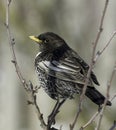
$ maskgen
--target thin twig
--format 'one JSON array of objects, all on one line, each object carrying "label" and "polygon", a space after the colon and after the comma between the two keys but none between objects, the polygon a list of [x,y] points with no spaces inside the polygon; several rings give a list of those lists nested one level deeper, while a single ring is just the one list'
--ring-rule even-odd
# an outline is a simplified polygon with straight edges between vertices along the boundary
[{"label": "thin twig", "polygon": [[111,101],[112,102],[116,97],[116,93],[112,96]]},{"label": "thin twig", "polygon": [[[37,101],[36,97],[37,99],[36,94],[36,90],[33,88],[35,88],[31,82],[32,81],[29,81],[29,85],[31,89],[30,92],[31,92],[32,100],[32,105],[33,103],[37,112],[38,119],[39,119],[41,123],[41,127],[46,130],[47,130],[47,126],[43,118],[43,114],[41,113],[37,103]],[[37,88],[37,90],[38,90],[38,89]]]},{"label": "thin twig", "polygon": [[86,124],[81,127],[80,130],[83,130],[93,122],[98,115],[99,115],[100,111],[97,111]]},{"label": "thin twig", "polygon": [[101,55],[104,51],[109,45],[116,34],[116,31],[114,31],[109,40],[105,46],[100,52]]},{"label": "thin twig", "polygon": [[79,108],[77,113],[72,124],[70,124],[70,130],[73,130],[76,124],[78,118],[82,110],[82,106],[81,108],[82,104],[81,106],[82,101],[79,101]]},{"label": "thin twig", "polygon": [[11,52],[12,54],[12,61],[11,59],[12,63],[14,63],[17,74],[19,78],[19,79],[24,86],[26,86],[25,80],[24,79],[19,68],[19,66],[18,66],[16,57],[14,49],[15,41],[16,40],[12,37],[11,32],[9,25],[9,12],[11,1],[12,0],[7,0],[6,13],[6,21],[5,25],[7,29],[8,38]]},{"label": "thin twig", "polygon": [[[102,15],[99,27],[99,30],[95,41],[94,44],[95,47],[94,48],[96,51],[96,47],[99,40],[102,32],[103,30],[103,25],[106,12],[108,6],[109,0],[106,0],[105,3],[105,4]],[[95,54],[95,53],[94,52],[94,54]],[[95,55],[94,56],[95,58]]]},{"label": "thin twig", "polygon": [[111,36],[110,38],[102,50],[98,51],[94,59],[95,63],[97,61],[100,56],[106,49],[109,45],[115,36],[116,35],[116,31],[114,31]]},{"label": "thin twig", "polygon": [[7,30],[9,44],[12,55],[12,60],[11,60],[15,67],[16,71],[17,74],[20,81],[26,90],[30,91],[32,94],[33,104],[35,107],[37,111],[38,117],[41,123],[42,128],[45,130],[45,129],[47,130],[47,128],[42,115],[38,106],[36,100],[35,90],[32,88],[34,88],[31,82],[31,84],[28,84],[22,74],[18,64],[17,61],[14,48],[15,42],[15,40],[11,34],[11,32],[9,22],[9,15],[10,5],[12,1],[10,0],[6,0],[6,19],[5,26]]},{"label": "thin twig", "polygon": [[108,6],[109,0],[106,0],[105,3],[105,4],[101,18],[99,28],[99,30],[96,37],[95,41],[93,43],[93,49],[92,53],[91,60],[89,68],[87,75],[87,78],[86,78],[82,93],[80,97],[79,106],[79,108],[76,115],[74,120],[72,124],[70,124],[70,130],[73,130],[79,116],[81,111],[82,111],[82,101],[84,97],[87,87],[89,80],[89,78],[91,74],[91,72],[95,63],[96,63],[94,60],[96,52],[96,48],[99,40],[102,32],[103,32],[103,24],[106,12]]},{"label": "thin twig", "polygon": [[100,118],[99,118],[97,126],[95,130],[99,130],[101,125],[102,120],[104,111],[108,100],[109,100],[109,95],[112,81],[116,72],[116,61],[112,72],[111,77],[107,85],[107,89],[106,98],[104,102],[103,106],[100,113]]}]

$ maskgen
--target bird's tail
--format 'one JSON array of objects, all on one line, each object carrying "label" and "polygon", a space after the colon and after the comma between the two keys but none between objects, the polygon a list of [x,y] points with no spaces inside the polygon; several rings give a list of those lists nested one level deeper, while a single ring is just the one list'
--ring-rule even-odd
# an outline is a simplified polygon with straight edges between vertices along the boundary
[{"label": "bird's tail", "polygon": [[[95,103],[98,105],[102,105],[104,103],[105,99],[105,98],[98,90],[93,87],[89,87],[88,85],[85,95],[89,98]],[[111,102],[109,101],[107,101],[107,105],[111,106]]]}]

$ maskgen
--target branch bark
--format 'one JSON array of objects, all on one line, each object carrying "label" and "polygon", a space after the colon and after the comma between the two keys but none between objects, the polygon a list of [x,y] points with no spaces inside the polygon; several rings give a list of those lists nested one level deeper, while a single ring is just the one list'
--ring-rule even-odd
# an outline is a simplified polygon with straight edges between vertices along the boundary
[{"label": "branch bark", "polygon": [[35,106],[39,120],[40,120],[42,128],[45,130],[47,130],[47,128],[44,120],[39,108],[36,101],[36,92],[34,88],[35,88],[31,82],[29,82],[29,85],[23,76],[19,67],[16,56],[14,48],[15,43],[15,39],[14,38],[11,34],[10,26],[9,17],[10,7],[12,0],[6,0],[6,19],[5,26],[7,30],[8,40],[10,48],[12,54],[12,58],[11,62],[14,64],[16,71],[17,74],[19,79],[23,86],[26,90],[27,91],[31,93],[33,101],[32,102],[34,103],[31,103]]},{"label": "branch bark", "polygon": [[95,130],[99,130],[100,128],[103,116],[103,114],[105,110],[107,102],[109,99],[110,90],[112,81],[116,72],[116,63],[115,61],[115,65],[114,65],[112,73],[109,81],[107,85],[107,89],[106,98],[104,102],[103,106],[100,112],[100,115],[97,126]]},{"label": "branch bark", "polygon": [[73,130],[80,114],[82,110],[82,102],[84,98],[84,97],[87,87],[89,80],[89,78],[91,74],[91,72],[95,63],[96,63],[95,59],[96,53],[96,48],[100,38],[103,31],[103,24],[104,20],[108,5],[109,1],[110,0],[106,0],[105,3],[105,4],[101,18],[99,28],[99,30],[96,37],[95,41],[93,43],[93,49],[92,53],[91,60],[89,67],[88,73],[87,74],[87,78],[86,78],[82,93],[80,97],[79,106],[79,108],[76,115],[74,120],[72,124],[70,124],[70,130]]}]

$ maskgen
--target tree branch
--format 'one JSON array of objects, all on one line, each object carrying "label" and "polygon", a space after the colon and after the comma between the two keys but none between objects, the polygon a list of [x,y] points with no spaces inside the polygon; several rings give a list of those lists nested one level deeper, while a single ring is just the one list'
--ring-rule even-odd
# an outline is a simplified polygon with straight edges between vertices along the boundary
[{"label": "tree branch", "polygon": [[26,84],[24,79],[19,68],[19,66],[18,66],[16,57],[14,49],[15,41],[16,40],[12,37],[11,32],[9,25],[9,12],[10,8],[11,0],[7,0],[6,3],[7,1],[6,10],[6,21],[5,25],[7,29],[8,39],[10,47],[10,48],[12,55],[12,60],[11,60],[15,67],[17,74],[19,78],[19,79],[24,86],[27,86],[27,84]]},{"label": "tree branch", "polygon": [[97,52],[95,57],[94,60],[96,62],[100,56],[106,49],[109,45],[115,36],[116,35],[116,31],[114,31],[111,36],[110,38],[106,44],[103,49]]},{"label": "tree branch", "polygon": [[111,101],[112,102],[116,97],[116,93],[112,96]]},{"label": "tree branch", "polygon": [[94,59],[95,59],[96,52],[96,48],[99,40],[102,32],[103,32],[103,24],[104,20],[108,5],[109,1],[110,0],[106,0],[105,3],[105,4],[101,18],[99,28],[99,30],[96,37],[95,41],[93,43],[93,49],[92,53],[91,60],[89,68],[87,75],[87,78],[86,78],[82,93],[80,97],[79,106],[79,108],[75,118],[72,124],[70,124],[70,130],[73,130],[79,116],[81,111],[82,111],[82,101],[84,98],[84,97],[87,87],[89,80],[90,74],[91,76],[91,72],[93,68],[93,67],[96,62]]},{"label": "tree branch", "polygon": [[34,88],[38,88],[36,87],[34,87],[30,81],[29,84],[28,84],[22,74],[18,64],[17,61],[14,48],[15,42],[15,40],[11,34],[10,26],[9,21],[9,19],[10,5],[12,1],[10,0],[6,0],[6,19],[5,26],[7,30],[9,44],[12,55],[12,60],[11,60],[15,67],[16,71],[17,74],[19,79],[23,86],[26,90],[26,91],[31,92],[33,101],[33,104],[35,107],[36,108],[38,117],[41,123],[42,128],[46,130],[47,130],[47,128],[43,118],[43,115],[41,113],[36,101],[36,94],[35,94],[36,92]]},{"label": "tree branch", "polygon": [[116,72],[116,61],[112,72],[111,77],[107,85],[107,89],[106,98],[104,102],[103,106],[100,113],[100,118],[99,118],[97,126],[95,130],[99,130],[101,125],[102,120],[104,111],[108,100],[109,100],[109,95],[112,81]]},{"label": "tree branch", "polygon": [[83,130],[87,127],[95,120],[98,115],[99,115],[100,111],[97,111],[86,124],[81,127],[80,130]]}]

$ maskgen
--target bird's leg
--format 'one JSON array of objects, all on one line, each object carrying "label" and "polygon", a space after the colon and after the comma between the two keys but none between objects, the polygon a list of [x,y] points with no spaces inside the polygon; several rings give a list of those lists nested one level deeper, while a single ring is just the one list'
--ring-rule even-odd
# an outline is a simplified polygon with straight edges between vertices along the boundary
[{"label": "bird's leg", "polygon": [[61,101],[58,99],[54,107],[52,112],[51,113],[48,117],[48,128],[50,128],[52,124],[55,124],[55,117],[59,111],[60,108],[65,101],[67,99],[64,99]]},{"label": "bird's leg", "polygon": [[[55,112],[60,101],[59,100],[58,98],[57,101],[51,113],[48,117],[48,125],[50,123],[53,118]],[[55,124],[55,121],[54,122]]]}]

